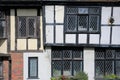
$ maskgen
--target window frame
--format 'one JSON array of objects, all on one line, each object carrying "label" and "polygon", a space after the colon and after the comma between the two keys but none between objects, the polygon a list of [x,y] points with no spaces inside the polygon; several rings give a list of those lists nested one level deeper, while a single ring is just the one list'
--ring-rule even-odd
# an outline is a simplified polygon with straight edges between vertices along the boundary
[{"label": "window frame", "polygon": [[0,58],[0,62],[1,66],[2,70],[1,68],[2,71],[0,72],[3,74],[0,75],[0,79],[3,79],[4,78],[3,73],[3,60],[4,59]]},{"label": "window frame", "polygon": [[[96,75],[97,72],[96,72],[97,63],[96,62],[101,61],[102,62],[102,66],[103,66],[103,72],[102,73],[103,73],[102,76],[105,76],[106,75],[106,69],[105,68],[106,67],[106,62],[108,62],[111,61],[113,66],[112,66],[113,73],[110,74],[116,74],[117,75],[116,71],[117,71],[117,69],[116,66],[118,65],[116,64],[118,60],[120,62],[120,57],[119,58],[117,58],[117,51],[119,51],[120,52],[120,49],[119,48],[115,49],[115,48],[111,48],[109,49],[109,48],[105,48],[103,49],[103,48],[100,48],[100,49],[97,48],[95,49],[95,76],[96,78],[99,78],[100,76],[98,76]],[[96,51],[99,50],[103,51],[101,54],[103,53],[103,55],[102,58],[98,58],[96,57]],[[110,55],[107,55],[107,52],[108,50],[114,51],[111,53],[112,54],[112,57],[110,57]],[[120,53],[119,54],[120,55]],[[98,54],[98,53],[97,53]],[[99,54],[100,54],[100,53]]]},{"label": "window frame", "polygon": [[[18,30],[17,34],[17,38],[38,38],[39,36],[38,35],[38,30],[39,24],[38,20],[39,22],[38,18],[39,20],[38,16],[17,16],[17,32]],[[21,36],[20,34],[19,27],[20,29],[19,20],[20,17],[24,17],[26,21],[26,27],[25,25],[26,31],[25,30],[26,35],[25,36]],[[29,32],[29,19],[34,19],[35,23],[34,26],[34,35],[30,35]]]},{"label": "window frame", "polygon": [[[28,57],[28,78],[33,79],[37,79],[38,77],[38,57]],[[30,73],[31,69],[30,71],[30,59],[36,59],[37,61],[36,65],[37,63],[36,68],[36,76],[31,76]]]},{"label": "window frame", "polygon": [[[65,33],[85,33],[98,34],[99,34],[101,30],[100,26],[101,28],[101,7],[95,6],[89,7],[91,6],[65,6],[65,21],[64,19],[65,26],[64,24],[65,28]],[[88,16],[88,21],[87,25],[88,23],[87,30],[85,31],[81,31],[83,30],[79,31],[78,29],[78,25],[79,21],[78,23],[78,18],[80,16]],[[76,31],[70,31],[66,28],[68,28],[68,21],[67,16],[69,15],[73,15],[77,16],[77,22],[76,20],[77,23],[74,24],[76,24],[75,28],[76,26]],[[95,16],[100,18],[97,20],[100,20],[96,22],[98,27],[97,28],[96,26],[97,30],[90,31],[90,16],[94,16],[92,15],[97,15]],[[67,13],[67,8],[77,8],[79,10],[79,8],[87,8],[88,9],[88,13],[86,14],[87,13],[83,14],[80,14],[79,11],[77,13]],[[98,11],[100,12],[95,14],[94,13],[90,13],[89,9],[93,9],[91,8],[95,8],[100,9]],[[93,28],[94,28],[94,27],[93,26]]]},{"label": "window frame", "polygon": [[[60,48],[61,49],[57,48],[57,49],[54,47],[52,47],[52,51],[51,58],[52,58],[51,60],[51,64],[52,68],[51,66],[52,70],[51,68],[52,72],[52,76],[54,76],[54,70],[53,72],[54,68],[54,62],[59,62],[61,64],[61,68],[60,72],[62,72],[59,74],[64,75],[66,75],[64,73],[65,69],[64,71],[64,66],[67,66],[63,64],[66,62],[66,61],[71,63],[72,64],[68,67],[71,67],[70,72],[71,72],[69,76],[73,76],[75,74],[74,69],[75,69],[73,64],[75,63],[73,62],[79,62],[80,64],[80,71],[83,71],[83,49],[81,48],[76,48],[78,49],[74,48],[76,49],[69,48],[65,48],[67,49],[63,48],[62,49]],[[53,58],[53,55],[54,52],[53,51],[56,50],[60,51],[60,57],[62,58]],[[71,57],[69,58],[64,57],[64,54],[66,50],[72,51],[69,53],[71,53]],[[80,51],[80,56],[81,57],[77,58],[76,57],[74,54],[75,49],[79,51]],[[67,68],[66,67],[66,69],[67,69]]]}]

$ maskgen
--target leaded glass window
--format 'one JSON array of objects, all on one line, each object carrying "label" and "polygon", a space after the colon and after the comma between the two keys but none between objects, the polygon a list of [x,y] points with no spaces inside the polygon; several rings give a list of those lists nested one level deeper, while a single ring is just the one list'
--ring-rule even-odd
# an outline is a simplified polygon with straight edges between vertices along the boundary
[{"label": "leaded glass window", "polygon": [[115,74],[119,76],[120,76],[120,68],[119,70],[120,66],[120,56],[119,58],[120,53],[120,49],[107,49],[109,48],[105,49],[101,48],[102,49],[96,49],[95,52],[95,76],[98,77],[103,77],[104,75]]},{"label": "leaded glass window", "polygon": [[37,17],[33,17],[23,16],[19,16],[17,17],[18,21],[18,37],[21,38],[26,38],[33,37],[37,37]]},{"label": "leaded glass window", "polygon": [[100,17],[101,13],[100,9],[101,11],[100,7],[80,7],[78,6],[74,7],[66,6],[65,23],[66,32],[84,32],[95,33],[100,31]]},{"label": "leaded glass window", "polygon": [[52,50],[52,75],[55,76],[66,75],[67,76],[74,75],[80,71],[82,71],[83,67],[83,53],[81,48],[65,48],[67,47],[63,48],[60,47],[56,48],[58,47],[53,47]]}]

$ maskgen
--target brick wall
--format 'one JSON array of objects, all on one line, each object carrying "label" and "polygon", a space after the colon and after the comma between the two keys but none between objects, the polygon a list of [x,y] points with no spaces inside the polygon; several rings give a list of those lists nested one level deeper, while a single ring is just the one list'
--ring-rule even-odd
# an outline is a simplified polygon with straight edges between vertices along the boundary
[{"label": "brick wall", "polygon": [[21,53],[11,53],[12,65],[12,79],[10,80],[23,80],[23,54]]},{"label": "brick wall", "polygon": [[3,60],[3,74],[4,80],[9,80],[9,61],[7,60]]}]

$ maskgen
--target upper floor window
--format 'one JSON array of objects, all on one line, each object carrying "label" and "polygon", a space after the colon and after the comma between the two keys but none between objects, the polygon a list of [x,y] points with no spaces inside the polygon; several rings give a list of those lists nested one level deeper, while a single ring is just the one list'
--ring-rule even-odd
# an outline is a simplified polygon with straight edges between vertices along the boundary
[{"label": "upper floor window", "polygon": [[66,10],[65,17],[66,15],[65,22],[66,32],[82,32],[95,33],[100,31],[100,18],[101,10],[100,12],[101,8],[97,7],[66,7],[66,8],[65,12]]},{"label": "upper floor window", "polygon": [[31,38],[35,37],[33,38],[37,37],[37,17],[33,16],[30,17],[26,16],[18,16],[17,18],[18,24],[17,22],[18,28],[18,37],[21,38],[26,38],[33,37]]},{"label": "upper floor window", "polygon": [[6,36],[6,34],[7,30],[6,32],[7,22],[7,11],[3,10],[0,10],[0,38],[5,38]]}]

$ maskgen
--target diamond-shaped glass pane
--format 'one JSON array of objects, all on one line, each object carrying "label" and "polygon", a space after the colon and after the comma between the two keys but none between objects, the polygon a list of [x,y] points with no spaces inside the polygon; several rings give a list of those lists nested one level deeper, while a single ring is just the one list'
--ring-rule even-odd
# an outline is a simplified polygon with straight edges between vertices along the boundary
[{"label": "diamond-shaped glass pane", "polygon": [[77,49],[74,49],[73,52],[73,58],[76,59],[82,59],[82,51]]},{"label": "diamond-shaped glass pane", "polygon": [[104,59],[105,55],[105,51],[101,49],[97,49],[95,54],[95,58],[98,59]]},{"label": "diamond-shaped glass pane", "polygon": [[98,76],[104,76],[104,61],[95,61],[95,75]]},{"label": "diamond-shaped glass pane", "polygon": [[74,61],[73,63],[74,75],[79,72],[82,71],[82,61]]},{"label": "diamond-shaped glass pane", "polygon": [[78,16],[78,31],[87,31],[88,23],[88,16]]},{"label": "diamond-shaped glass pane", "polygon": [[19,29],[18,32],[19,35],[17,36],[24,37],[26,36],[26,17],[18,17],[19,21],[18,19],[18,25]]},{"label": "diamond-shaped glass pane", "polygon": [[65,12],[70,13],[78,13],[78,8],[70,8],[72,7],[66,9],[67,11]]},{"label": "diamond-shaped glass pane", "polygon": [[63,71],[64,69],[63,74],[67,76],[70,75],[71,75],[72,71],[72,62],[70,61],[65,61],[63,62],[64,66],[63,64]]},{"label": "diamond-shaped glass pane", "polygon": [[34,35],[35,27],[34,29],[35,25],[35,19],[31,18],[28,19],[29,31],[29,36],[34,36]]},{"label": "diamond-shaped glass pane", "polygon": [[120,50],[116,50],[115,54],[116,52],[116,58],[119,59],[120,59]]},{"label": "diamond-shaped glass pane", "polygon": [[105,61],[105,74],[107,75],[115,73],[114,72],[114,62],[112,61]]},{"label": "diamond-shaped glass pane", "polygon": [[64,50],[63,57],[64,58],[72,58],[72,50]]},{"label": "diamond-shaped glass pane", "polygon": [[53,60],[55,58],[61,59],[62,55],[62,51],[60,50],[53,50],[52,52],[52,56]]},{"label": "diamond-shaped glass pane", "polygon": [[113,59],[115,54],[115,51],[110,49],[106,50],[106,58],[109,59]]},{"label": "diamond-shaped glass pane", "polygon": [[71,31],[73,32],[77,30],[77,16],[75,15],[67,15],[67,30],[68,32]]},{"label": "diamond-shaped glass pane", "polygon": [[89,22],[89,31],[93,31],[91,32],[95,31],[98,31],[99,25],[99,16],[95,15],[91,15],[89,19],[90,19]]},{"label": "diamond-shaped glass pane", "polygon": [[54,61],[52,62],[53,70],[53,76],[60,76],[61,74],[62,69],[62,65],[61,61]]}]

